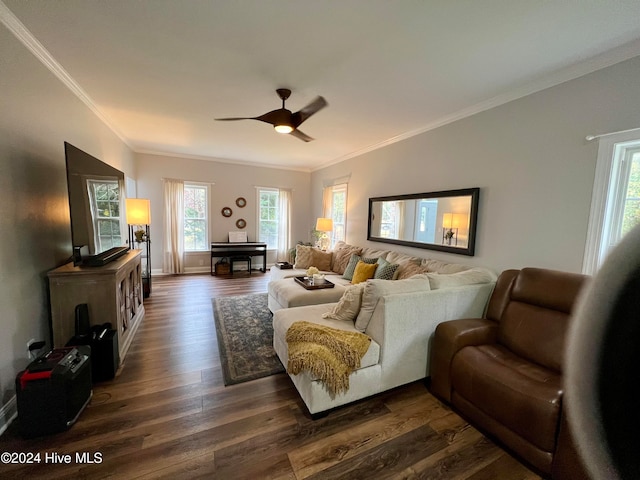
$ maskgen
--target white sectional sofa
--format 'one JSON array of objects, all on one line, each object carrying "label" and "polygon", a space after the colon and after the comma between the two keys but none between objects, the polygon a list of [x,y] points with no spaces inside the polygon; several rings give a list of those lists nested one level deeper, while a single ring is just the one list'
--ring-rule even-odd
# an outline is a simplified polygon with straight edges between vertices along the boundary
[{"label": "white sectional sofa", "polygon": [[[284,305],[283,292],[287,291],[287,281],[293,282],[292,276],[304,276],[307,267],[284,270],[271,268],[272,279],[269,286],[269,305],[273,312],[274,348],[285,368],[288,362],[288,349],[285,337],[288,329],[295,321],[312,322],[343,330],[363,332],[372,339],[368,350],[362,359],[360,368],[350,374],[348,392],[331,395],[323,383],[306,372],[290,376],[309,411],[313,415],[375,394],[429,376],[429,347],[435,327],[443,321],[482,316],[497,277],[494,272],[486,269],[414,257],[394,252],[362,249],[362,257],[383,256],[387,261],[412,264],[410,269],[418,270],[422,266],[422,272],[413,277],[393,280],[368,280],[362,289],[362,305],[354,322],[322,317],[333,310],[349,283],[337,272],[326,270],[327,277],[335,284],[333,303],[321,303],[316,295],[296,297],[296,293],[306,292],[301,286],[291,283],[289,292],[301,302],[310,301],[300,306]],[[336,249],[354,247],[341,243]],[[313,294],[324,290],[307,292]]]}]

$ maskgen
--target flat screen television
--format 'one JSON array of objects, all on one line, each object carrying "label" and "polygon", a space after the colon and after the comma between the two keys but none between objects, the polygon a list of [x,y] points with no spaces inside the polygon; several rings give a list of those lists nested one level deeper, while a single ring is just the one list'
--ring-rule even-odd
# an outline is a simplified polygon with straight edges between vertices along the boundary
[{"label": "flat screen television", "polygon": [[127,252],[127,233],[125,213],[125,180],[124,173],[70,144],[65,141],[65,152],[74,264],[97,265],[107,263],[104,259],[111,256],[110,252],[116,254],[114,258]]}]

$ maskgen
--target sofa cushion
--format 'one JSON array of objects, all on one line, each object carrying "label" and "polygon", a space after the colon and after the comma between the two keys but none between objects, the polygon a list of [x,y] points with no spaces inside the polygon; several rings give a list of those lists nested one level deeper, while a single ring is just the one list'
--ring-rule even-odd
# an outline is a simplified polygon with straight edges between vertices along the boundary
[{"label": "sofa cushion", "polygon": [[359,312],[362,298],[364,283],[360,283],[360,284],[348,286],[337,304],[329,311],[322,314],[322,318],[354,322]]},{"label": "sofa cushion", "polygon": [[451,367],[452,390],[469,402],[479,408],[487,415],[503,425],[508,425],[512,431],[544,451],[553,452],[561,407],[562,387],[562,377],[555,372],[525,360],[498,344],[464,347],[454,358]]},{"label": "sofa cushion", "polygon": [[337,302],[341,297],[345,288],[337,283],[334,288],[328,288],[308,290],[296,283],[294,278],[285,278],[285,279],[269,282],[268,287],[268,293],[281,307],[286,308],[317,304],[323,304]]},{"label": "sofa cushion", "polygon": [[429,271],[444,274],[451,274],[467,270],[471,267],[462,264],[450,263],[432,259],[424,259],[420,262],[422,266],[427,268]]},{"label": "sofa cushion", "polygon": [[386,259],[386,256],[390,253],[389,250],[381,250],[368,247],[363,247],[362,250],[361,254],[363,257],[372,258],[381,258]]},{"label": "sofa cushion", "polygon": [[388,262],[401,264],[408,261],[413,263],[420,264],[422,260],[421,258],[411,256],[400,252],[390,251],[385,258]]},{"label": "sofa cushion", "polygon": [[415,275],[422,274],[429,272],[427,268],[422,266],[415,262],[411,261],[404,261],[406,262],[400,263],[395,275],[396,279],[400,280],[405,279],[411,278]]},{"label": "sofa cushion", "polygon": [[367,281],[364,288],[361,307],[355,324],[355,328],[363,333],[366,330],[375,309],[380,299],[385,295],[400,293],[409,293],[419,291],[430,291],[430,286],[429,279],[423,275],[409,279],[401,280],[382,280],[374,279]]},{"label": "sofa cushion", "polygon": [[[313,305],[279,310],[274,313],[273,319],[274,337],[279,339],[286,344],[285,340],[287,330],[294,322],[304,320],[327,326],[334,328],[350,331],[357,331],[352,323],[328,318],[322,318],[322,314],[327,312],[335,306],[334,304],[326,304],[324,305]],[[360,369],[365,368],[377,364],[380,359],[380,347],[378,343],[372,339],[369,348],[361,360]],[[288,358],[280,358],[285,366],[287,363]]]},{"label": "sofa cushion", "polygon": [[332,271],[339,274],[343,274],[348,264],[352,254],[360,255],[361,251],[361,248],[345,244],[342,247],[333,251]]},{"label": "sofa cushion", "polygon": [[379,258],[367,258],[356,254],[352,254],[348,264],[345,269],[343,274],[343,278],[350,281],[353,279],[353,275],[355,271],[356,266],[359,261],[363,261],[364,263],[373,264],[377,262]]},{"label": "sofa cushion", "polygon": [[353,284],[357,284],[373,278],[374,275],[377,268],[377,263],[366,263],[361,260],[357,263],[353,276],[352,281]]},{"label": "sofa cushion", "polygon": [[309,246],[301,245],[296,245],[296,254],[294,268],[300,268],[305,269],[312,266],[312,253],[313,247]]},{"label": "sofa cushion", "polygon": [[316,248],[313,248],[312,253],[311,266],[315,266],[317,268],[321,271],[327,271],[331,270],[332,258],[332,252],[325,252]]},{"label": "sofa cushion", "polygon": [[395,273],[399,266],[399,264],[392,264],[380,257],[377,261],[378,266],[376,269],[374,277],[376,279],[391,280],[395,278]]},{"label": "sofa cushion", "polygon": [[468,285],[488,283],[495,282],[497,277],[494,273],[484,269],[478,268],[472,268],[470,269],[450,274],[442,274],[433,272],[427,273],[429,279],[431,284],[431,289],[435,290],[436,289]]}]

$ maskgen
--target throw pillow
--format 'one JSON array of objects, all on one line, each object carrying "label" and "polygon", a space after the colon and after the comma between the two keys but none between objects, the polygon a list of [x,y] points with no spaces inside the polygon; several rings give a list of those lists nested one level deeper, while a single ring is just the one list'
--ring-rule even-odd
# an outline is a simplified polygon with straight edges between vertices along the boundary
[{"label": "throw pillow", "polygon": [[357,284],[365,281],[374,277],[377,266],[377,263],[370,264],[362,261],[358,261],[353,275],[352,282],[353,284]]},{"label": "throw pillow", "polygon": [[374,277],[376,279],[392,280],[395,274],[395,273],[399,266],[398,264],[392,264],[380,257],[377,262],[378,264]]},{"label": "throw pillow", "polygon": [[361,283],[362,284],[352,285],[347,287],[338,303],[335,305],[331,311],[322,314],[322,318],[354,322],[359,312],[362,298],[362,294],[365,284]]},{"label": "throw pillow", "polygon": [[343,274],[350,259],[352,254],[360,254],[361,250],[359,247],[352,246],[348,245],[345,245],[341,248],[333,251],[333,258],[332,271],[339,274]]},{"label": "throw pillow", "polygon": [[365,263],[372,264],[377,262],[378,258],[364,258],[356,254],[352,254],[350,259],[344,271],[343,278],[351,281],[358,261],[362,261]]},{"label": "throw pillow", "polygon": [[296,245],[296,256],[294,268],[305,269],[312,266],[312,252],[313,248],[310,246],[300,245]]},{"label": "throw pillow", "polygon": [[379,301],[383,296],[393,294],[419,292],[425,292],[431,290],[429,279],[424,274],[414,278],[394,281],[373,279],[366,282],[364,287],[360,311],[356,319],[355,328],[363,333],[366,330],[373,315],[373,313]]},{"label": "throw pillow", "polygon": [[315,266],[317,268],[322,271],[331,271],[332,252],[325,252],[316,248],[313,248],[311,254],[312,258],[311,262],[311,266]]},{"label": "throw pillow", "polygon": [[405,262],[401,263],[397,270],[397,274],[396,276],[398,280],[407,279],[415,275],[420,274],[426,273],[429,271],[428,268],[412,262]]}]

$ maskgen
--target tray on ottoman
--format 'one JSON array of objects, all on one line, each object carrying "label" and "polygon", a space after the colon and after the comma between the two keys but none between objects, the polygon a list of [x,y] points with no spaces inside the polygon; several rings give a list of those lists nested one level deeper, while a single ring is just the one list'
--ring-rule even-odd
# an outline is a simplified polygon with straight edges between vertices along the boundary
[{"label": "tray on ottoman", "polygon": [[328,280],[325,279],[321,282],[311,283],[308,277],[302,276],[294,277],[295,281],[303,287],[308,290],[322,289],[329,288],[334,288],[334,284]]}]

